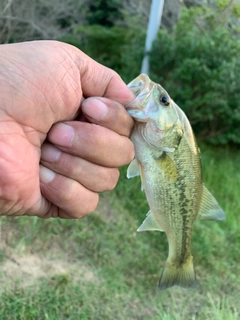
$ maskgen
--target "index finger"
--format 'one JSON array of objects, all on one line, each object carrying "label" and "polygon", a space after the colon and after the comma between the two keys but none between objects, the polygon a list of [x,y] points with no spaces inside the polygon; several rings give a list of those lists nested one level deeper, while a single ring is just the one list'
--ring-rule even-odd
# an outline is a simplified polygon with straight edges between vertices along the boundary
[{"label": "index finger", "polygon": [[133,119],[128,113],[124,107],[119,103],[115,101],[102,97],[92,97],[84,100],[82,104],[82,112],[91,123],[97,124],[105,127],[116,132],[121,135],[129,137],[132,131],[134,123]]}]

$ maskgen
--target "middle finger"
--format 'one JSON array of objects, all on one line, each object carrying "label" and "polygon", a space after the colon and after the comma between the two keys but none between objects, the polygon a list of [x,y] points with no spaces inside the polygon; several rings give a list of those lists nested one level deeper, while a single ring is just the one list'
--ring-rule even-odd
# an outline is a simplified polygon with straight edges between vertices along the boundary
[{"label": "middle finger", "polygon": [[77,181],[86,188],[94,192],[101,192],[108,191],[114,188],[117,182],[119,177],[119,173],[118,169],[114,168],[109,168],[100,166],[78,157],[70,155],[66,153],[62,152],[57,148],[49,143],[44,143],[42,147],[41,162],[46,167],[55,172]]},{"label": "middle finger", "polygon": [[53,126],[48,135],[49,141],[56,145],[61,150],[65,152],[82,158],[96,164],[108,167],[118,167],[130,163],[134,155],[134,150],[132,142],[127,137],[119,135],[119,134],[107,128],[90,123],[75,121],[70,121],[63,123],[58,123]]}]

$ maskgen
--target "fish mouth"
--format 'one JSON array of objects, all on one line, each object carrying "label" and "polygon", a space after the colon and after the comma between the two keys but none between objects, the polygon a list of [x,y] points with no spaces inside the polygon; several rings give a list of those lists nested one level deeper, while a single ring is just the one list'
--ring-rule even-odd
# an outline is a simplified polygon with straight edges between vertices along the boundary
[{"label": "fish mouth", "polygon": [[142,91],[148,91],[147,89],[149,88],[151,81],[149,77],[145,74],[140,74],[140,75],[129,83],[128,86],[135,95],[137,97],[139,96]]},{"label": "fish mouth", "polygon": [[133,92],[136,97],[133,101],[126,105],[125,107],[127,111],[134,110],[142,110],[144,109],[143,104],[146,99],[148,99],[151,94],[154,87],[154,84],[146,74],[140,74],[140,75],[129,83],[128,86],[132,92]]}]

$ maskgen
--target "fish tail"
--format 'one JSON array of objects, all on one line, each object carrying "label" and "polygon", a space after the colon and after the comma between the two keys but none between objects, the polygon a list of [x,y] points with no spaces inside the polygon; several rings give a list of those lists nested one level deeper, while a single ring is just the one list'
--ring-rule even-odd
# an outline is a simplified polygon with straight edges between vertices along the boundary
[{"label": "fish tail", "polygon": [[185,288],[195,288],[197,284],[192,257],[190,257],[187,262],[181,265],[167,261],[159,281],[159,289],[162,290],[169,288],[175,285]]}]

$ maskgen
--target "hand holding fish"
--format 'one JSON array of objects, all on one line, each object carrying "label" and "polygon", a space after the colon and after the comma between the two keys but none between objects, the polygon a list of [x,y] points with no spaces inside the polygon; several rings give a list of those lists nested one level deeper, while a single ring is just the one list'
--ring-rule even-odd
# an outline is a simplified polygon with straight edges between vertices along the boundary
[{"label": "hand holding fish", "polygon": [[123,106],[134,99],[134,95],[115,72],[97,63],[75,47],[55,41],[37,41],[24,43],[0,45],[0,89],[1,93],[0,118],[0,215],[34,215],[45,218],[49,217],[78,218],[94,210],[98,202],[98,193],[111,189],[115,186],[118,179],[118,167],[130,162],[134,152],[132,143],[128,138],[133,126],[133,121]]}]

